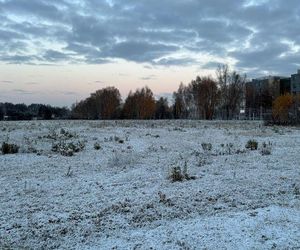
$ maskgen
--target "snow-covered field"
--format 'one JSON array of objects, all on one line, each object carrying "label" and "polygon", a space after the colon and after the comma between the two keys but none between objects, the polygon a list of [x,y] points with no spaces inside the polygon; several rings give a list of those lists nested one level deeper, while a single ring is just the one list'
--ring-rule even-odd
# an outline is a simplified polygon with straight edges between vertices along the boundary
[{"label": "snow-covered field", "polygon": [[[19,154],[0,155],[0,249],[26,248],[31,249],[211,249],[300,249],[300,128],[264,127],[259,122],[189,121],[31,121],[29,122],[0,122],[0,143],[6,141],[20,145]],[[187,168],[187,174],[194,178],[173,183],[169,177],[174,167]],[[258,150],[245,149],[246,142],[251,139],[258,141]],[[63,156],[74,152],[69,148],[78,148],[73,156]],[[266,147],[263,155],[263,142]]]}]

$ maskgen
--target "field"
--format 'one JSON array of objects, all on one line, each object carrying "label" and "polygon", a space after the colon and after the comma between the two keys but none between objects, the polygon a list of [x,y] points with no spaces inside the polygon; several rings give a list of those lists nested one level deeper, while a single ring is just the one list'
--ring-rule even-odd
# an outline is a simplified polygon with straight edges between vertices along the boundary
[{"label": "field", "polygon": [[[0,143],[7,142],[20,146],[18,154],[0,154],[0,248],[69,249],[251,249],[300,249],[300,128],[264,127],[260,122],[188,121],[32,121],[28,122],[0,122]],[[244,147],[250,139],[258,142],[257,150]]]}]

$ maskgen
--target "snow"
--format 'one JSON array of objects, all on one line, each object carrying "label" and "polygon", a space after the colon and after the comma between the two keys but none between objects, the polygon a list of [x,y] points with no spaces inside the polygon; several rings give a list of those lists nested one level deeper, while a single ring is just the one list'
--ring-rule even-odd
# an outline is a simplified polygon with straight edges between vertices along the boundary
[{"label": "snow", "polygon": [[[20,153],[10,155],[0,155],[0,248],[62,249],[199,249],[300,249],[300,130],[296,127],[265,127],[259,122],[237,121],[55,121],[0,122],[0,142],[6,141],[20,145]],[[73,142],[82,142],[86,145],[83,150],[69,157],[51,151],[52,144],[60,141]],[[185,180],[181,182],[173,182],[168,178],[173,167],[178,166],[183,169],[186,163],[189,176],[195,176],[196,180]],[[259,148],[253,151],[245,149],[246,142],[251,139],[258,140]],[[262,155],[261,150],[264,142],[271,145],[271,155]],[[212,143],[211,152],[202,148],[201,143]],[[62,128],[73,135],[70,139],[60,132]],[[101,145],[101,150],[95,150],[93,145],[97,142]],[[165,195],[165,200],[161,200],[158,193]]]}]

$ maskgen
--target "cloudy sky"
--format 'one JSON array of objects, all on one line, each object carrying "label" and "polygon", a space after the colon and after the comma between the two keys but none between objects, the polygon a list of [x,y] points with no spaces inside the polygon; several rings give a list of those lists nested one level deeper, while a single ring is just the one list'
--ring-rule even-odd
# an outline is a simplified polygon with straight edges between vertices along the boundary
[{"label": "cloudy sky", "polygon": [[70,105],[77,100],[86,97],[92,92],[100,88],[113,85],[119,88],[122,95],[126,96],[129,90],[147,85],[158,95],[166,95],[176,90],[180,82],[187,83],[198,75],[211,74],[213,77],[217,64],[228,63],[232,68],[245,73],[250,77],[268,74],[290,75],[300,68],[300,0],[120,0],[0,0],[0,101],[21,102],[30,103],[35,102],[59,105]]}]

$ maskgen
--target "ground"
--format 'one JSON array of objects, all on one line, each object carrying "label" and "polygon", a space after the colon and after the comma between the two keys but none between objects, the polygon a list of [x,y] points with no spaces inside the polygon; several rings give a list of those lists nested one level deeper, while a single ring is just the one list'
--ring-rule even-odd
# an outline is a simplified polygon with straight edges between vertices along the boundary
[{"label": "ground", "polygon": [[[235,121],[88,121],[32,121],[28,122],[0,122],[0,143],[7,142],[20,146],[18,154],[0,154],[0,248],[58,249],[300,249],[300,129],[295,127],[265,127],[259,122]],[[175,167],[181,170],[182,181],[174,181],[171,177]],[[258,142],[257,150],[246,149],[245,145],[250,139]]]}]

